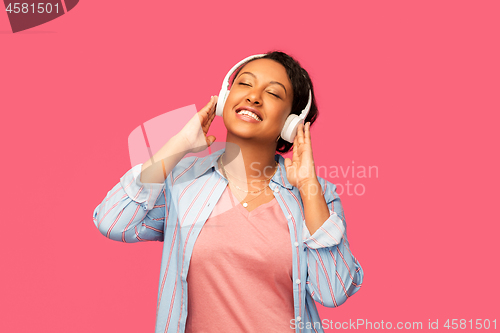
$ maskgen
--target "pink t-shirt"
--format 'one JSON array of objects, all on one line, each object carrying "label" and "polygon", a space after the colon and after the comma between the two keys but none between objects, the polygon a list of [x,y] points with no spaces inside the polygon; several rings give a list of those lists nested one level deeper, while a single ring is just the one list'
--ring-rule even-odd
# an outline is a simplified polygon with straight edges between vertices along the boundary
[{"label": "pink t-shirt", "polygon": [[287,221],[276,199],[264,204],[249,212],[239,202],[227,186],[224,192],[202,229],[194,245],[187,276],[188,288],[188,313],[186,327],[187,333],[281,332],[294,332],[289,323],[294,317],[292,258],[291,244]]}]

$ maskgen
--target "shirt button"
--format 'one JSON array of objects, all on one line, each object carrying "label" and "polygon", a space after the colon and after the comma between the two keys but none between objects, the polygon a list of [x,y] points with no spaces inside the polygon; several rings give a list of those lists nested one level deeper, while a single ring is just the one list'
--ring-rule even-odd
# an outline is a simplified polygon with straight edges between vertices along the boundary
[{"label": "shirt button", "polygon": [[296,321],[301,321],[301,317],[299,315],[296,319]]},{"label": "shirt button", "polygon": [[300,284],[300,279],[296,279],[295,283],[296,281],[296,284]]},{"label": "shirt button", "polygon": [[147,204],[143,204],[143,206],[142,206],[144,210],[147,210]]},{"label": "shirt button", "polygon": [[279,192],[279,190],[278,185],[276,188],[275,186],[274,192],[277,192],[275,193]]},{"label": "shirt button", "polygon": [[298,242],[294,242],[294,246],[297,247],[299,246],[299,243]]},{"label": "shirt button", "polygon": [[289,219],[293,218],[292,217],[291,213],[290,216],[289,214],[287,218]]}]

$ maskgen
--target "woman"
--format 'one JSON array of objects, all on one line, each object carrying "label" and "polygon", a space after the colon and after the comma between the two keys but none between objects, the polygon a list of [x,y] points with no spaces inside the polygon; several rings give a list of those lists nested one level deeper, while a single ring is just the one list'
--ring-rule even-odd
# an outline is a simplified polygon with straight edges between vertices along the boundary
[{"label": "woman", "polygon": [[[227,129],[226,147],[202,159],[197,157],[183,158],[186,153],[204,150],[214,142],[216,137],[206,135],[216,113],[217,96],[213,96],[205,107],[200,111],[148,161],[131,169],[110,192],[94,212],[94,222],[101,232],[109,238],[126,242],[149,241],[164,241],[157,309],[156,332],[323,332],[314,301],[329,307],[337,307],[360,289],[363,277],[362,268],[350,251],[346,234],[343,210],[334,185],[315,175],[311,145],[310,126],[318,116],[312,84],[308,74],[294,59],[282,52],[272,52],[245,62],[235,73],[227,98],[218,105]],[[279,136],[291,114],[305,115],[305,125],[299,124],[293,139],[293,156],[286,159],[275,152],[288,152],[292,145]]]}]

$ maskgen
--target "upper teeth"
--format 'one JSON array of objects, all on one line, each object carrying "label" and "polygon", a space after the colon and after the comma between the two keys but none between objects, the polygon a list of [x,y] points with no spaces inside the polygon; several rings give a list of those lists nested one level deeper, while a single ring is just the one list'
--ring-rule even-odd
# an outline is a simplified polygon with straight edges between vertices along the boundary
[{"label": "upper teeth", "polygon": [[237,113],[240,114],[244,114],[249,116],[253,118],[258,121],[261,121],[261,119],[255,114],[254,113],[247,110],[241,110]]}]

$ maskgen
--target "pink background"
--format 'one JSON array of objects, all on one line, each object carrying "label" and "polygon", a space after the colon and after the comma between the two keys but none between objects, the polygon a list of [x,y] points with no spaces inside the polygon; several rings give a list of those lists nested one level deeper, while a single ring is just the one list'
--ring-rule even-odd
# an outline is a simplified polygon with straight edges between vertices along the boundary
[{"label": "pink background", "polygon": [[[366,178],[351,177],[329,178],[334,183],[364,184],[364,195],[342,195],[352,250],[366,272],[362,290],[337,309],[320,308],[322,318],[340,322],[359,319],[375,322],[422,321],[427,328],[428,320],[439,319],[440,331],[446,319],[498,319],[499,271],[497,266],[499,222],[498,218],[500,75],[500,3],[496,1],[401,1],[305,2],[295,4],[289,1],[217,2],[148,1],[136,2],[84,0],[69,13],[49,23],[12,35],[5,11],[0,12],[0,94],[3,190],[1,195],[3,234],[1,245],[1,332],[153,332],[162,243],[124,244],[104,238],[93,224],[91,212],[130,167],[127,138],[137,126],[168,111],[195,104],[199,110],[219,89],[226,70],[245,56],[278,48],[296,57],[312,76],[321,115],[311,129],[315,161],[318,166],[378,166],[378,177]],[[218,117],[210,130],[220,142],[225,140],[223,120]]]}]

